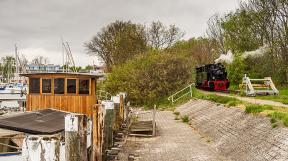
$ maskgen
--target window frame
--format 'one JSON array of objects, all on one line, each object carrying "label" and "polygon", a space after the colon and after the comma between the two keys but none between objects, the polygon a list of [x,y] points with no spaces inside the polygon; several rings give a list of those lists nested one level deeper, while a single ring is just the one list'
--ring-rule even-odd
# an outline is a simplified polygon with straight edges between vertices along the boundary
[{"label": "window frame", "polygon": [[[91,78],[79,78],[77,82],[78,82],[78,84],[77,91],[78,89],[77,94],[80,95],[85,95],[83,96],[87,95],[85,96],[90,95],[91,95]],[[88,84],[89,82],[88,86],[88,90],[89,90],[88,94],[80,94],[80,80],[88,80]]]},{"label": "window frame", "polygon": [[[66,93],[65,89],[66,85],[66,78],[64,77],[57,77],[53,78],[53,94],[56,95],[65,95]],[[55,90],[55,80],[58,79],[64,79],[63,84],[64,82],[63,89],[63,93],[56,93]]]},{"label": "window frame", "polygon": [[[68,95],[77,95],[78,93],[78,85],[79,81],[78,83],[78,78],[66,78],[65,81],[65,94]],[[75,84],[76,82],[75,87],[76,88],[75,91],[76,89],[75,93],[68,93],[68,80],[75,80]]]},{"label": "window frame", "polygon": [[[52,94],[55,92],[53,91],[54,87],[53,85],[54,81],[53,83],[54,79],[52,78],[41,78],[41,94],[48,95],[46,94],[50,95],[48,94]],[[50,84],[51,82],[50,86],[51,88],[50,91],[51,89],[50,93],[44,93],[43,90],[43,80],[50,80],[51,81]]]},{"label": "window frame", "polygon": [[[38,95],[40,95],[42,91],[41,87],[42,89],[42,83],[41,78],[36,77],[32,77],[30,78],[29,79],[29,84],[28,91],[29,89],[29,94]],[[32,79],[38,79],[39,81],[39,92],[38,93],[34,93],[34,91],[32,94],[30,86],[32,85],[31,82]]]}]

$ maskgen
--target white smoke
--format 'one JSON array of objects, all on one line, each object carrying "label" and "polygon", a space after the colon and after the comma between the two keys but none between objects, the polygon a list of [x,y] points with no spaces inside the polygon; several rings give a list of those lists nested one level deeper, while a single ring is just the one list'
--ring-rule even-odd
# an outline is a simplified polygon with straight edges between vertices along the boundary
[{"label": "white smoke", "polygon": [[[269,47],[265,45],[261,47],[256,50],[252,51],[247,51],[243,53],[242,58],[244,58],[244,59],[248,57],[249,56],[255,57],[259,57],[263,55],[269,51]],[[228,54],[221,54],[220,57],[215,60],[215,63],[224,63],[231,64],[233,62],[234,58],[234,56],[231,50],[230,50],[226,53]]]},{"label": "white smoke", "polygon": [[233,62],[234,58],[233,54],[231,50],[230,50],[226,53],[228,54],[221,54],[220,57],[215,60],[215,63],[219,63],[221,62],[224,63],[222,62],[229,64],[231,64]]},{"label": "white smoke", "polygon": [[263,46],[257,49],[258,50],[244,52],[242,56],[244,59],[248,57],[249,56],[255,57],[259,57],[268,52],[269,51],[269,47],[267,46]]}]

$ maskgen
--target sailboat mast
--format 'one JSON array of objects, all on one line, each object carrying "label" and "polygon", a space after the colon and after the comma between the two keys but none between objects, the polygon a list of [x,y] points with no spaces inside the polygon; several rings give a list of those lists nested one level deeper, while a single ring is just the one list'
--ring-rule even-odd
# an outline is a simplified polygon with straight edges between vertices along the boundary
[{"label": "sailboat mast", "polygon": [[18,51],[16,43],[15,45],[15,58],[16,72],[14,73],[18,74],[19,73],[19,69],[18,58]]}]

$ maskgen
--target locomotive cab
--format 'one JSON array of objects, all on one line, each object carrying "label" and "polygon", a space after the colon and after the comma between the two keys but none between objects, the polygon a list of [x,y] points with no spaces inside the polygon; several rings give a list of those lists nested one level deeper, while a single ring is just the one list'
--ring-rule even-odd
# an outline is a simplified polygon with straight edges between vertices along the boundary
[{"label": "locomotive cab", "polygon": [[201,66],[196,68],[196,87],[199,88],[204,89],[208,89],[211,91],[224,91],[228,89],[230,84],[230,83],[227,77],[227,73],[225,68],[223,64],[219,63],[217,64],[209,64]]}]

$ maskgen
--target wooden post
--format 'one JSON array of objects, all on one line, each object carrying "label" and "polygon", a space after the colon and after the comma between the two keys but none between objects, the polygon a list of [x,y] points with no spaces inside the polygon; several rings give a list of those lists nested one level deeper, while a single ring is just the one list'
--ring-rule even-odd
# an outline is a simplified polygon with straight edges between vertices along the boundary
[{"label": "wooden post", "polygon": [[93,105],[92,118],[92,156],[91,161],[102,161],[103,137],[103,123],[104,125],[103,117],[105,117],[105,113],[102,108],[102,104],[98,104],[94,106]]},{"label": "wooden post", "polygon": [[114,103],[114,111],[115,115],[114,130],[117,131],[120,127],[121,123],[120,114],[120,97],[118,96],[112,96],[112,99]]},{"label": "wooden post", "polygon": [[155,121],[156,117],[155,119],[156,115],[156,105],[154,105],[153,114],[153,122],[152,120],[153,128],[153,134],[151,135],[155,136],[156,134],[156,121],[155,123],[156,119]]},{"label": "wooden post", "polygon": [[87,120],[85,115],[80,114],[76,114],[72,113],[74,114],[69,114],[65,116],[65,160],[68,161],[86,161],[87,159],[87,140],[86,136],[87,130]]},{"label": "wooden post", "polygon": [[193,97],[193,94],[192,85],[190,85],[190,89],[191,97]]},{"label": "wooden post", "polygon": [[125,109],[125,120],[127,124],[128,125],[130,121],[129,120],[130,106],[130,100],[127,104],[127,105]]},{"label": "wooden post", "polygon": [[120,125],[123,123],[124,119],[124,109],[125,103],[123,94],[120,94],[120,114],[119,112],[120,116],[119,115],[120,119]]},{"label": "wooden post", "polygon": [[104,126],[104,138],[103,153],[103,159],[104,161],[106,157],[105,153],[108,149],[113,147],[113,133],[114,115],[114,102],[112,101],[102,101],[103,106],[104,104],[105,109],[106,113],[105,111]]}]

